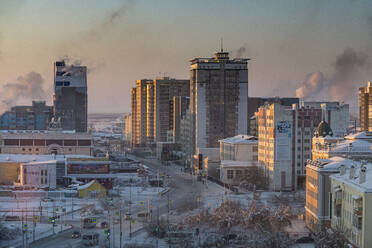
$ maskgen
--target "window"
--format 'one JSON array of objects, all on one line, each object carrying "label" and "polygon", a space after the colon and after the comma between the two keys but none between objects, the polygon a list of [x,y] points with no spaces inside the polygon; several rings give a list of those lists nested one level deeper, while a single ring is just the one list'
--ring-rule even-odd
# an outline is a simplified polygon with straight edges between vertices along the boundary
[{"label": "window", "polygon": [[72,150],[72,148],[67,149],[71,152]]},{"label": "window", "polygon": [[253,152],[257,152],[258,150],[258,146],[253,146],[252,149]]},{"label": "window", "polygon": [[47,178],[45,178],[45,184],[47,184]]},{"label": "window", "polygon": [[30,151],[32,151],[32,148],[27,149]]},{"label": "window", "polygon": [[297,150],[300,151],[301,151],[301,147],[297,147]]},{"label": "window", "polygon": [[233,170],[227,170],[227,179],[233,179]]},{"label": "window", "polygon": [[300,161],[299,163],[298,161],[297,166],[300,167],[301,165]]},{"label": "window", "polygon": [[33,146],[33,140],[31,139],[21,139],[20,141],[20,145],[23,146]]},{"label": "window", "polygon": [[63,86],[63,81],[56,81],[56,86]]},{"label": "window", "polygon": [[77,145],[77,141],[75,140],[64,140],[63,143],[64,141],[64,146],[76,146]]},{"label": "window", "polygon": [[43,179],[45,178],[41,177],[41,184],[44,184],[44,180]]},{"label": "window", "polygon": [[13,146],[18,146],[19,144],[19,139],[5,139],[4,141],[4,145]]},{"label": "window", "polygon": [[62,146],[63,145],[63,141],[61,140],[46,140],[46,145],[49,146],[49,145],[56,144]]},{"label": "window", "polygon": [[70,82],[69,81],[65,81],[63,84],[63,86],[70,86]]},{"label": "window", "polygon": [[300,143],[301,143],[301,139],[297,139],[297,142]]},{"label": "window", "polygon": [[34,139],[34,145],[37,146],[45,146],[45,140],[43,139]]},{"label": "window", "polygon": [[304,143],[310,143],[310,139],[304,139]]},{"label": "window", "polygon": [[301,174],[301,171],[299,170],[297,170],[297,174]]},{"label": "window", "polygon": [[91,140],[78,140],[78,146],[90,146],[91,144]]},{"label": "window", "polygon": [[251,158],[255,161],[259,160],[258,159],[258,156],[256,155],[255,155]]},{"label": "window", "polygon": [[35,151],[39,151],[39,148],[35,148]]},{"label": "window", "polygon": [[45,170],[44,173],[45,176],[47,176],[47,172],[49,171]]},{"label": "window", "polygon": [[236,170],[236,177],[238,177],[238,178],[242,176],[242,171],[240,170]]},{"label": "window", "polygon": [[25,151],[27,149],[23,148],[22,147],[22,151]]},{"label": "window", "polygon": [[40,174],[41,172],[41,176],[43,176],[43,170],[41,170]]}]

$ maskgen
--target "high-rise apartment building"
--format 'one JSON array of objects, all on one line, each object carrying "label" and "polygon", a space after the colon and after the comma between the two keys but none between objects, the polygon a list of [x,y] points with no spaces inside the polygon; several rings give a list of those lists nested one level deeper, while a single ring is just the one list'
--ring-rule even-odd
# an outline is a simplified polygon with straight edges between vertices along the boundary
[{"label": "high-rise apartment building", "polygon": [[185,116],[190,103],[190,97],[186,96],[174,96],[173,99],[173,136],[176,143],[181,143],[181,121],[184,117]]},{"label": "high-rise apartment building", "polygon": [[189,80],[180,80],[167,77],[163,77],[152,80],[145,79],[136,81],[136,87],[132,89],[132,138],[132,147],[145,146],[150,146],[158,142],[165,142],[168,140],[167,136],[169,133],[173,133],[174,109],[174,97],[185,96],[189,96]]},{"label": "high-rise apartment building", "polygon": [[57,61],[54,65],[54,91],[55,89],[54,98],[54,116],[60,120],[62,129],[65,130],[74,130],[77,132],[87,132],[87,118],[88,108],[87,85],[87,67],[85,66],[66,65],[64,61]]},{"label": "high-rise apartment building", "polygon": [[365,87],[360,87],[359,90],[359,103],[360,113],[359,111],[360,117],[360,122],[361,130],[364,131],[372,131],[372,89],[371,82],[368,82],[367,86]]},{"label": "high-rise apartment building", "polygon": [[136,87],[132,88],[131,95],[132,120],[132,147],[145,146],[148,142],[153,140],[153,134],[148,131],[148,120],[151,120],[151,116],[148,115],[148,110],[152,107],[147,103],[154,101],[150,99],[153,97],[150,93],[148,96],[148,92],[153,92],[151,89],[151,85],[153,85],[153,81],[146,79],[136,80]]},{"label": "high-rise apartment building", "polygon": [[194,142],[192,150],[194,154],[199,148],[207,148],[218,147],[219,140],[239,134],[247,134],[248,126],[247,112],[248,108],[248,59],[229,59],[229,53],[222,50],[220,52],[216,52],[214,58],[195,58],[191,60],[190,73],[190,109],[193,116],[193,129]]},{"label": "high-rise apartment building", "polygon": [[190,94],[190,80],[183,80],[175,79],[167,77],[159,78],[154,80],[154,138],[156,142],[163,142],[167,141],[167,132],[173,132],[174,125],[173,120],[174,108],[173,103],[174,97],[183,96],[188,97]]}]

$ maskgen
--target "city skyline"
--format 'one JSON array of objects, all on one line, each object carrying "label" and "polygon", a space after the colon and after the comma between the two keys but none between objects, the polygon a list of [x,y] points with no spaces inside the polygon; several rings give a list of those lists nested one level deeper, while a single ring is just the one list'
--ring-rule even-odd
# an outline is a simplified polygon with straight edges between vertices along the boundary
[{"label": "city skyline", "polygon": [[[372,6],[371,2],[359,0],[338,1],[337,7],[330,1],[284,1],[280,4],[270,1],[205,1],[201,3],[176,1],[160,1],[155,4],[143,1],[117,1],[106,3],[95,1],[67,1],[63,2],[25,1],[1,1],[0,6],[0,78],[1,96],[8,95],[9,84],[20,83],[34,79],[39,81],[44,93],[37,96],[44,99],[50,104],[52,99],[53,79],[53,63],[62,58],[69,58],[71,63],[81,63],[88,67],[89,112],[130,112],[130,88],[134,86],[137,79],[152,78],[165,75],[174,78],[189,79],[189,60],[195,57],[209,57],[219,49],[220,38],[223,37],[225,50],[230,52],[231,57],[247,57],[252,59],[249,68],[249,96],[295,96],[297,88],[304,86],[300,95],[306,95],[303,90],[309,90],[311,94],[309,100],[335,100],[344,101],[351,104],[351,110],[356,110],[357,102],[357,89],[364,84],[371,76],[369,71],[370,65],[372,30],[372,18],[368,11]],[[32,99],[22,95],[22,101],[16,100],[13,104],[30,104]],[[230,18],[218,18],[226,14]],[[338,91],[345,88],[348,92]]]}]

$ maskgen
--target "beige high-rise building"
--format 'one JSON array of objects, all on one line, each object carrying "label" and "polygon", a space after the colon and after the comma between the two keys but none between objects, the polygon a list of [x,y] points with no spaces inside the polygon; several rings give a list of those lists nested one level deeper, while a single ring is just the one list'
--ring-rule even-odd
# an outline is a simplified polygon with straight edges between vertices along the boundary
[{"label": "beige high-rise building", "polygon": [[148,92],[151,92],[149,85],[153,84],[152,80],[143,79],[136,81],[136,87],[132,89],[131,103],[132,113],[132,147],[145,146],[148,141],[153,139],[153,135],[148,131],[147,121],[150,116],[148,116],[147,111],[149,107],[147,103],[148,101]]},{"label": "beige high-rise building", "polygon": [[361,130],[364,131],[372,131],[372,89],[371,82],[368,82],[367,86],[365,87],[360,87],[359,90],[359,98],[360,118]]},{"label": "beige high-rise building", "polygon": [[164,77],[153,80],[144,79],[136,81],[136,87],[132,89],[132,147],[146,146],[150,146],[157,142],[163,142],[167,141],[167,134],[173,132],[173,115],[174,109],[173,102],[173,98],[177,96],[189,96],[189,80],[180,80],[167,77]]}]

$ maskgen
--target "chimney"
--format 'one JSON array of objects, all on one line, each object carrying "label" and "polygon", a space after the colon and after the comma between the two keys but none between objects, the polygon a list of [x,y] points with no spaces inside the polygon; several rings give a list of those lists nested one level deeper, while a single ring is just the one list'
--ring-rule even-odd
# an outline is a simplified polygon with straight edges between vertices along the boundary
[{"label": "chimney", "polygon": [[351,165],[350,170],[349,179],[352,179],[350,180],[354,179],[355,173],[355,166],[353,165]]},{"label": "chimney", "polygon": [[359,174],[359,183],[361,184],[365,182],[366,180],[366,167],[362,166],[364,167],[361,167]]},{"label": "chimney", "polygon": [[344,164],[340,165],[339,171],[340,169],[340,175],[345,175],[346,171],[345,165]]}]

